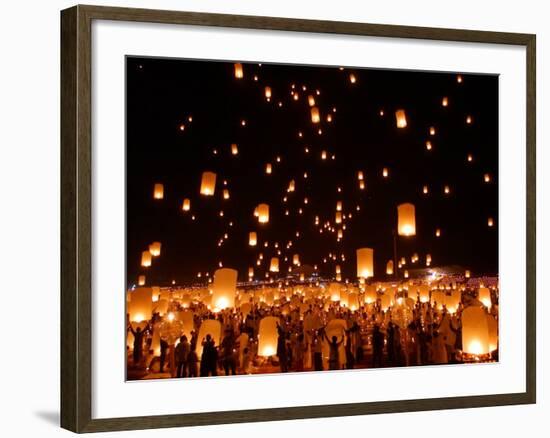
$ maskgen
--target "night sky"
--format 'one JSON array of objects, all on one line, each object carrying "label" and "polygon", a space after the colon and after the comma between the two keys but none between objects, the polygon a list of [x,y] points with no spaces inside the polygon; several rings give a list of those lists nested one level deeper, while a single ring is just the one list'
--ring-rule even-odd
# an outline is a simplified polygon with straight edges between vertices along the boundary
[{"label": "night sky", "polygon": [[[220,262],[239,271],[239,281],[246,280],[249,265],[254,267],[256,279],[262,279],[276,250],[274,243],[279,242],[281,275],[285,275],[295,253],[300,254],[301,264],[318,265],[321,276],[333,278],[336,264],[341,265],[343,279],[356,280],[356,248],[373,247],[375,255],[375,278],[385,279],[385,263],[393,257],[392,229],[396,228],[398,203],[411,202],[416,206],[416,237],[398,237],[398,256],[408,257],[408,269],[424,266],[426,253],[432,254],[432,266],[460,265],[477,275],[498,273],[498,76],[462,74],[460,83],[457,74],[328,67],[243,63],[244,79],[235,79],[233,62],[196,61],[129,57],[127,61],[127,135],[126,156],[127,200],[127,282],[130,287],[141,273],[146,275],[148,285],[189,284],[197,281],[197,272],[212,274]],[[321,227],[328,220],[334,227],[336,201],[343,200],[343,214],[349,214],[343,240],[337,243],[336,234],[313,224],[318,215]],[[199,194],[202,171],[214,171],[217,175],[215,196],[206,197]],[[154,241],[162,242],[161,254],[148,269],[140,266],[141,253]],[[259,224],[252,211],[260,203],[270,204],[270,219],[268,224]],[[321,114],[321,123],[312,124],[308,99],[311,93]],[[405,109],[408,127],[397,129],[395,110]],[[153,200],[153,184],[164,183],[164,200]],[[248,246],[248,232],[258,232],[258,246]],[[365,190],[359,190],[358,171],[364,172]],[[182,211],[183,198],[191,199],[191,211]],[[329,253],[338,254],[338,261],[322,262]],[[296,192],[286,193],[291,178],[296,182]],[[265,86],[271,87],[272,97],[269,103],[265,96]],[[263,266],[255,266],[259,252],[264,254]],[[420,261],[412,265],[409,258],[416,252]],[[238,144],[238,155],[231,154],[231,143]],[[272,163],[272,175],[265,174],[266,163]],[[224,187],[230,191],[229,201],[222,198]],[[389,169],[389,178],[381,176],[384,166]],[[327,160],[321,160],[321,150],[327,150]],[[488,217],[494,218],[494,227],[488,227]],[[491,182],[485,183],[484,174],[490,174]],[[450,186],[450,194],[444,194],[444,185]],[[286,251],[287,241],[293,241],[293,247]],[[436,127],[435,136],[429,133],[430,126]],[[428,185],[429,193],[423,194],[423,185]],[[427,151],[426,141],[431,141],[432,149]],[[437,228],[441,228],[441,237],[434,235]],[[441,105],[446,95],[449,106]],[[226,232],[229,237],[218,245]],[[296,101],[290,92],[299,93]]]}]

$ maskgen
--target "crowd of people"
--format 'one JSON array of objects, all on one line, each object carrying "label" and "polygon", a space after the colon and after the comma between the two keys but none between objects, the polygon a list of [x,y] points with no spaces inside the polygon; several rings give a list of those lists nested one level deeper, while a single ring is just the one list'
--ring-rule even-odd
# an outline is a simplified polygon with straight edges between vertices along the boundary
[{"label": "crowd of people", "polygon": [[[172,302],[170,312],[184,311],[193,312],[193,329],[187,334],[183,334],[171,344],[164,338],[160,338],[160,356],[155,356],[151,349],[152,334],[165,317],[155,314],[143,329],[127,326],[133,337],[133,349],[129,350],[129,367],[144,367],[147,373],[169,373],[169,377],[187,377],[284,372],[318,371],[378,367],[394,367],[437,364],[460,363],[466,360],[462,352],[461,313],[466,306],[484,306],[476,298],[476,290],[464,290],[461,303],[453,314],[437,303],[414,301],[405,314],[397,312],[394,307],[383,311],[379,302],[364,305],[353,311],[334,302],[328,304],[322,300],[313,300],[306,309],[295,307],[286,310],[276,305],[269,306],[264,303],[252,303],[246,315],[234,307],[213,313],[203,303],[195,302],[185,309],[176,301]],[[268,357],[258,355],[259,321],[268,316],[278,317],[276,351]],[[221,324],[221,335],[217,341],[211,334],[198,338],[199,329],[204,320],[215,319]],[[498,318],[498,294],[493,292],[493,306],[487,312]],[[482,360],[498,360],[498,348],[496,350]]]}]

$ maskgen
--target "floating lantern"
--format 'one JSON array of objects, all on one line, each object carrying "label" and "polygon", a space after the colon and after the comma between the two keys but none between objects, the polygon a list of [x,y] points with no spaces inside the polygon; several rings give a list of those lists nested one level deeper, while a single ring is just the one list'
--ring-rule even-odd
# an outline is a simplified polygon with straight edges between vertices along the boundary
[{"label": "floating lantern", "polygon": [[433,147],[431,141],[426,141],[426,148],[428,151],[432,150]]},{"label": "floating lantern", "polygon": [[265,88],[265,95],[266,99],[270,99],[272,96],[272,92],[271,87],[267,86]]},{"label": "floating lantern", "polygon": [[488,288],[484,287],[480,287],[478,293],[478,298],[483,304],[483,305],[489,309],[491,308],[492,304],[491,296],[490,291]]},{"label": "floating lantern", "polygon": [[391,296],[389,294],[385,293],[380,297],[380,306],[382,311],[386,312],[392,304],[393,301]]},{"label": "floating lantern", "polygon": [[429,193],[429,189],[427,185],[424,185],[423,188],[423,194],[427,194]]},{"label": "floating lantern", "polygon": [[356,250],[357,266],[357,277],[366,279],[373,276],[374,269],[373,268],[373,258],[374,250],[371,248],[361,248]]},{"label": "floating lantern", "polygon": [[394,262],[391,260],[389,260],[386,265],[386,274],[389,275],[393,275],[394,273]]},{"label": "floating lantern", "polygon": [[301,265],[300,264],[300,261],[299,254],[294,254],[293,257],[293,264],[297,266]]},{"label": "floating lantern", "polygon": [[321,158],[322,160],[326,160],[327,156],[327,153],[324,149],[321,153]]},{"label": "floating lantern", "polygon": [[413,204],[409,203],[405,203],[398,205],[397,209],[398,215],[398,234],[401,236],[412,236],[416,235],[415,214],[415,208]]},{"label": "floating lantern", "polygon": [[234,72],[235,78],[240,79],[244,78],[243,67],[241,63],[235,63],[234,66]]},{"label": "floating lantern", "polygon": [[421,285],[418,289],[418,293],[420,302],[422,303],[426,303],[430,301],[430,290],[428,285]]},{"label": "floating lantern", "polygon": [[450,192],[450,186],[446,185],[444,187],[444,192],[445,194],[449,194]]},{"label": "floating lantern", "polygon": [[215,271],[214,276],[212,300],[212,304],[215,310],[222,310],[226,308],[234,307],[238,271],[228,268],[223,268]]},{"label": "floating lantern", "polygon": [[404,278],[409,278],[409,274],[408,270],[405,270],[404,273]]},{"label": "floating lantern", "polygon": [[319,109],[316,107],[312,107],[311,110],[311,119],[312,123],[316,124],[320,122],[320,116]]},{"label": "floating lantern", "polygon": [[432,261],[432,257],[431,254],[427,254],[426,257],[426,266],[430,266]]},{"label": "floating lantern", "polygon": [[316,106],[315,105],[315,99],[313,95],[309,95],[308,98],[308,103],[310,107]]},{"label": "floating lantern", "polygon": [[457,78],[456,79],[459,84],[463,82],[463,78],[462,75],[457,75]]},{"label": "floating lantern", "polygon": [[489,343],[489,329],[485,310],[479,307],[470,306],[464,309],[462,313],[462,348],[465,353],[476,355],[486,354],[490,352]]},{"label": "floating lantern", "polygon": [[248,276],[249,280],[252,280],[254,276],[254,269],[253,267],[249,267],[248,270]]},{"label": "floating lantern", "polygon": [[203,348],[202,343],[205,339],[207,335],[210,335],[216,346],[220,346],[221,342],[222,327],[220,321],[213,319],[206,319],[201,322],[197,339],[197,355],[200,361],[202,354]]},{"label": "floating lantern", "polygon": [[258,218],[258,222],[261,223],[268,223],[269,221],[269,205],[267,204],[259,204],[257,208]]},{"label": "floating lantern", "polygon": [[432,136],[434,136],[436,132],[435,126],[434,128],[433,126],[429,128],[429,134]]},{"label": "floating lantern", "polygon": [[256,246],[257,244],[257,233],[255,232],[250,232],[249,235],[249,246]]},{"label": "floating lantern", "polygon": [[341,299],[341,293],[342,287],[339,283],[333,282],[329,284],[328,293],[331,301],[336,302],[340,301]]},{"label": "floating lantern", "polygon": [[267,163],[266,165],[265,172],[267,174],[271,174],[272,172],[272,167],[271,163]]},{"label": "floating lantern", "polygon": [[365,182],[364,180],[360,180],[359,183],[359,188],[360,190],[364,190],[365,188]]},{"label": "floating lantern", "polygon": [[295,190],[295,180],[291,180],[288,187],[287,191],[290,192],[294,192]]},{"label": "floating lantern", "polygon": [[364,298],[364,302],[367,304],[371,304],[376,302],[377,298],[377,293],[376,288],[372,285],[370,285],[365,288]]},{"label": "floating lantern", "polygon": [[466,124],[471,124],[473,121],[472,116],[468,115],[466,118]]},{"label": "floating lantern", "polygon": [[442,236],[441,235],[441,231],[438,227],[435,232],[435,236],[438,237]]},{"label": "floating lantern", "polygon": [[127,312],[129,316],[129,321],[137,323],[150,320],[152,316],[152,288],[148,287],[139,287],[130,292],[130,300],[127,305]]},{"label": "floating lantern", "polygon": [[443,308],[444,303],[445,305],[445,292],[441,290],[436,290],[431,292],[431,305],[433,306],[437,306],[437,309],[441,311]]},{"label": "floating lantern", "polygon": [[405,110],[401,109],[400,109],[395,112],[396,122],[397,128],[406,128],[407,126],[407,122]]},{"label": "floating lantern", "polygon": [[441,103],[443,107],[447,107],[448,105],[448,96],[447,98],[446,96],[442,98],[442,102]]},{"label": "floating lantern", "polygon": [[494,221],[492,217],[489,217],[487,222],[488,226],[489,227],[493,227],[494,223]]},{"label": "floating lantern", "polygon": [[229,190],[228,189],[224,189],[223,192],[223,199],[226,200],[230,198]]},{"label": "floating lantern", "polygon": [[138,278],[138,285],[140,286],[144,286],[146,281],[146,276],[144,275],[140,275]]},{"label": "floating lantern", "polygon": [[470,270],[466,270],[465,273],[465,278],[470,278],[471,275]]},{"label": "floating lantern", "polygon": [[460,290],[453,290],[451,294],[451,295],[446,296],[446,300],[445,303],[447,311],[452,314],[455,314],[457,311],[461,301],[461,294],[462,294]]},{"label": "floating lantern", "polygon": [[151,251],[143,251],[142,253],[141,262],[141,266],[144,267],[150,267],[152,262],[152,256],[150,252]]},{"label": "floating lantern", "polygon": [[472,162],[473,161],[473,157],[472,154],[468,154],[467,156],[467,160],[468,162]]},{"label": "floating lantern", "polygon": [[364,175],[363,171],[358,171],[358,180],[362,180],[364,179]]},{"label": "floating lantern", "polygon": [[279,272],[279,259],[276,257],[272,257],[270,263],[270,272],[275,272],[273,273]]},{"label": "floating lantern", "polygon": [[336,265],[335,269],[335,273],[337,274],[341,274],[341,267],[340,265]]},{"label": "floating lantern", "polygon": [[200,194],[207,196],[211,196],[214,195],[215,190],[216,178],[216,174],[212,172],[203,172],[201,181]]},{"label": "floating lantern", "polygon": [[336,224],[340,224],[342,221],[342,215],[341,211],[337,211],[335,214],[335,222]]},{"label": "floating lantern", "polygon": [[238,145],[234,143],[232,144],[231,145],[231,151],[232,155],[237,155],[238,153]]},{"label": "floating lantern", "polygon": [[388,168],[384,167],[382,171],[382,176],[385,178],[387,178],[389,174]]},{"label": "floating lantern", "polygon": [[350,292],[347,298],[347,307],[352,311],[356,311],[359,307],[359,297],[357,292]]},{"label": "floating lantern", "polygon": [[183,211],[189,211],[191,203],[189,198],[185,198],[183,201],[182,208]]},{"label": "floating lantern", "polygon": [[257,355],[264,357],[269,357],[277,354],[278,331],[277,326],[279,321],[277,317],[269,316],[261,319],[259,324],[258,337],[258,348]]},{"label": "floating lantern", "polygon": [[489,173],[485,173],[484,176],[484,182],[487,183],[491,182],[491,177]]},{"label": "floating lantern", "polygon": [[354,74],[350,74],[349,77],[350,82],[353,84],[355,84],[357,79],[355,75]]},{"label": "floating lantern", "polygon": [[153,195],[154,199],[158,200],[162,200],[164,197],[164,188],[163,184],[159,183],[155,183],[157,184],[154,184],[154,191]]},{"label": "floating lantern", "polygon": [[161,250],[161,242],[153,242],[153,243],[149,245],[149,251],[153,257],[157,257],[160,256]]},{"label": "floating lantern", "polygon": [[337,201],[336,208],[337,211],[340,212],[342,211],[343,204],[342,201]]}]

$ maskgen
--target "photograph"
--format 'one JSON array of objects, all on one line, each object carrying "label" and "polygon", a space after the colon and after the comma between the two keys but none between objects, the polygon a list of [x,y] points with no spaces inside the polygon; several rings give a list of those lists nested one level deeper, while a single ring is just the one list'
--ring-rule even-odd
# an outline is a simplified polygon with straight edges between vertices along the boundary
[{"label": "photograph", "polygon": [[371,368],[498,362],[498,75],[491,75],[336,67],[133,57],[126,57],[126,346],[127,380],[329,371]]}]

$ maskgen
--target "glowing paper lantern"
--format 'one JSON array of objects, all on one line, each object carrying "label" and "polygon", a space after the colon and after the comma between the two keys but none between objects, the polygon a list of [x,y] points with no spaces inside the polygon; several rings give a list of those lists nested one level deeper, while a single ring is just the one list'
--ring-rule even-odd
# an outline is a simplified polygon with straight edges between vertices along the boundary
[{"label": "glowing paper lantern", "polygon": [[279,259],[276,257],[272,257],[270,263],[270,272],[279,272]]},{"label": "glowing paper lantern", "polygon": [[238,273],[235,269],[223,268],[215,271],[214,276],[212,300],[212,304],[215,310],[222,310],[226,308],[234,308],[237,278]]},{"label": "glowing paper lantern", "polygon": [[336,224],[340,224],[342,221],[342,213],[339,211],[338,210],[335,214],[335,222]]},{"label": "glowing paper lantern", "polygon": [[290,192],[294,192],[295,190],[295,180],[291,180],[288,187],[287,191]]},{"label": "glowing paper lantern", "polygon": [[393,275],[394,273],[394,264],[393,260],[389,260],[386,265],[386,274],[389,275]]},{"label": "glowing paper lantern", "polygon": [[256,246],[257,244],[257,233],[255,232],[250,232],[249,235],[249,246]]},{"label": "glowing paper lantern", "polygon": [[234,72],[235,78],[240,79],[244,78],[243,67],[241,63],[235,63],[234,66]]},{"label": "glowing paper lantern", "polygon": [[278,329],[277,331],[278,318],[273,316],[269,316],[261,319],[259,324],[258,339],[258,356],[267,357],[276,355],[277,353]]},{"label": "glowing paper lantern", "polygon": [[217,320],[211,319],[203,320],[200,326],[197,341],[197,345],[196,349],[199,360],[201,359],[203,348],[202,343],[205,338],[209,334],[214,342],[215,342],[215,346],[219,346],[221,342],[221,338],[222,328],[221,323]]},{"label": "glowing paper lantern", "polygon": [[416,234],[415,215],[415,208],[413,204],[409,203],[400,204],[397,208],[398,212],[398,234],[401,236],[413,236]]},{"label": "glowing paper lantern", "polygon": [[127,305],[127,312],[129,315],[129,321],[138,323],[150,320],[152,316],[152,288],[148,287],[139,287],[130,292],[130,300]]},{"label": "glowing paper lantern", "polygon": [[238,145],[234,143],[232,144],[231,145],[231,151],[232,155],[237,155],[238,153]]},{"label": "glowing paper lantern", "polygon": [[448,105],[448,97],[443,97],[442,100],[442,105],[443,107],[447,107]]},{"label": "glowing paper lantern", "polygon": [[393,303],[392,297],[389,294],[385,293],[380,297],[380,306],[382,310],[382,311],[386,312]]},{"label": "glowing paper lantern", "polygon": [[257,208],[258,218],[258,222],[261,223],[268,223],[269,221],[269,205],[267,204],[259,204]]},{"label": "glowing paper lantern", "polygon": [[342,201],[337,201],[336,208],[337,211],[342,211],[342,207],[343,207]]},{"label": "glowing paper lantern", "polygon": [[144,286],[146,281],[146,276],[144,275],[140,275],[138,278],[138,285],[140,286]]},{"label": "glowing paper lantern", "polygon": [[430,301],[430,290],[428,285],[421,285],[418,289],[419,299],[421,303],[426,303]]},{"label": "glowing paper lantern", "polygon": [[370,285],[365,288],[364,298],[364,302],[367,304],[371,304],[376,302],[377,298],[377,293],[376,288],[372,285]]},{"label": "glowing paper lantern", "polygon": [[141,266],[146,267],[150,267],[151,265],[152,260],[152,256],[150,252],[148,251],[143,251],[142,253],[141,262]]},{"label": "glowing paper lantern", "polygon": [[228,189],[224,189],[223,192],[223,199],[226,200],[230,198],[229,190]]},{"label": "glowing paper lantern", "polygon": [[216,174],[212,172],[203,172],[202,177],[200,190],[200,194],[207,196],[211,196],[214,195],[216,182]]},{"label": "glowing paper lantern", "polygon": [[315,105],[315,99],[313,95],[309,95],[308,98],[308,103],[310,107],[316,106]]},{"label": "glowing paper lantern", "polygon": [[265,95],[266,99],[268,99],[269,100],[272,96],[272,92],[271,87],[267,86],[266,85],[264,92],[265,90]]},{"label": "glowing paper lantern", "polygon": [[464,309],[462,313],[462,348],[465,353],[477,355],[486,354],[490,352],[489,343],[489,330],[487,316],[483,308],[471,306]]},{"label": "glowing paper lantern", "polygon": [[498,323],[496,319],[492,315],[488,314],[487,315],[487,319],[489,335],[489,349],[491,352],[497,350],[498,348]]},{"label": "glowing paper lantern", "polygon": [[265,166],[265,174],[266,172],[269,176],[270,175],[272,170],[271,163],[267,163]]},{"label": "glowing paper lantern", "polygon": [[382,176],[385,178],[387,178],[389,174],[388,168],[384,167],[382,171]]},{"label": "glowing paper lantern", "polygon": [[153,243],[149,245],[149,251],[153,257],[157,257],[160,256],[161,250],[161,242],[153,242]]},{"label": "glowing paper lantern", "polygon": [[183,211],[189,211],[191,203],[189,198],[185,198],[183,201],[182,208]]},{"label": "glowing paper lantern", "polygon": [[491,296],[490,291],[488,288],[484,287],[480,287],[478,293],[478,298],[483,304],[483,305],[489,309],[491,308],[492,304]]},{"label": "glowing paper lantern", "polygon": [[494,221],[492,217],[489,217],[487,222],[488,226],[489,227],[493,227],[494,223]]},{"label": "glowing paper lantern", "polygon": [[154,184],[154,191],[153,195],[154,199],[160,200],[164,198],[164,188],[163,184],[159,183],[155,183],[157,184]]},{"label": "glowing paper lantern", "polygon": [[293,257],[293,264],[297,266],[301,265],[300,264],[300,261],[299,254],[294,254]]},{"label": "glowing paper lantern", "polygon": [[456,313],[457,310],[461,301],[461,291],[457,290],[453,290],[451,294],[446,296],[446,300],[445,305],[448,312],[452,314]]},{"label": "glowing paper lantern", "polygon": [[252,280],[254,276],[254,271],[253,267],[249,267],[248,272],[248,276],[249,280]]},{"label": "glowing paper lantern", "polygon": [[373,258],[374,250],[371,248],[361,248],[356,251],[357,263],[357,277],[362,278],[367,278],[372,277],[374,272],[373,265]]},{"label": "glowing paper lantern", "polygon": [[397,129],[398,128],[406,128],[407,126],[407,122],[405,110],[401,109],[400,109],[395,112],[396,122]]},{"label": "glowing paper lantern", "polygon": [[311,111],[311,119],[312,123],[316,124],[320,122],[320,116],[319,109],[316,107],[312,107],[310,111]]},{"label": "glowing paper lantern", "polygon": [[431,292],[431,305],[433,306],[437,306],[437,310],[442,310],[445,303],[445,299],[446,295],[444,291],[440,290],[436,290]]}]

